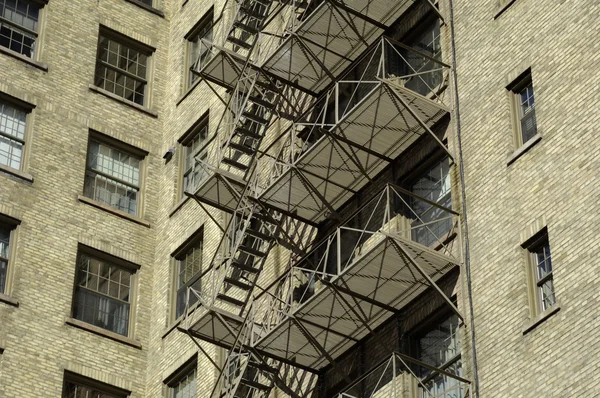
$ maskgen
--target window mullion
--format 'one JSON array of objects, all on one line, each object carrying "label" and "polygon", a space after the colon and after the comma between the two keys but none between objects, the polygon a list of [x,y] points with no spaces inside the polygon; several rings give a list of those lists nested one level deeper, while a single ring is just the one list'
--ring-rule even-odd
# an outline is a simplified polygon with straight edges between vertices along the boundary
[{"label": "window mullion", "polygon": [[111,69],[116,72],[124,75],[144,84],[147,84],[147,80],[129,72],[128,71],[117,66],[115,66],[103,60],[98,60],[98,62],[102,65]]},{"label": "window mullion", "polygon": [[4,132],[5,131],[0,130],[0,136],[3,136],[11,140],[16,141],[21,144],[24,145],[26,144],[25,140],[9,134]]}]

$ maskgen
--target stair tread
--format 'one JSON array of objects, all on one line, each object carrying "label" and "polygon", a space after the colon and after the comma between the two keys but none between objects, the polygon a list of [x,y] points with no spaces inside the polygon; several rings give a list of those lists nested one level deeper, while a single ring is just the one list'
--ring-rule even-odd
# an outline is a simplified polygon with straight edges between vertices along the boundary
[{"label": "stair tread", "polygon": [[251,48],[253,44],[245,42],[245,41],[240,39],[233,36],[228,36],[227,39],[228,41],[244,48],[249,49]]},{"label": "stair tread", "polygon": [[233,24],[234,27],[241,29],[252,34],[255,34],[259,32],[257,28],[247,25],[240,21],[235,21]]},{"label": "stair tread", "polygon": [[269,109],[272,109],[276,106],[266,100],[256,96],[250,96],[249,99],[252,102],[258,105]]},{"label": "stair tread", "polygon": [[250,229],[248,229],[246,230],[247,234],[248,234],[254,237],[264,240],[272,240],[275,238],[272,236],[259,231]]},{"label": "stair tread", "polygon": [[233,142],[230,142],[229,146],[237,150],[245,153],[246,154],[250,155],[255,153],[255,150],[252,148],[246,145]]},{"label": "stair tread", "polygon": [[266,255],[267,254],[263,252],[248,246],[242,245],[240,245],[239,248],[241,250],[256,257],[265,257]]},{"label": "stair tread", "polygon": [[242,307],[246,304],[243,301],[233,298],[222,293],[218,293],[217,296],[218,299],[228,302],[235,305],[239,307]]},{"label": "stair tread", "polygon": [[251,112],[245,111],[242,115],[247,118],[252,120],[260,124],[265,125],[268,123],[268,120]]},{"label": "stair tread", "polygon": [[228,158],[223,158],[222,161],[223,162],[229,165],[244,171],[248,169],[248,166],[244,164]]},{"label": "stair tread", "polygon": [[240,135],[245,136],[256,139],[259,139],[263,137],[259,134],[251,130],[247,129],[243,127],[237,127],[235,131]]},{"label": "stair tread", "polygon": [[258,382],[243,378],[242,378],[240,382],[243,384],[247,385],[247,386],[266,391],[270,389],[270,387],[266,385],[262,384]]},{"label": "stair tread", "polygon": [[225,282],[226,282],[235,286],[236,286],[241,289],[246,290],[250,290],[252,289],[252,285],[251,285],[244,283],[237,279],[229,277],[227,277],[225,278]]}]

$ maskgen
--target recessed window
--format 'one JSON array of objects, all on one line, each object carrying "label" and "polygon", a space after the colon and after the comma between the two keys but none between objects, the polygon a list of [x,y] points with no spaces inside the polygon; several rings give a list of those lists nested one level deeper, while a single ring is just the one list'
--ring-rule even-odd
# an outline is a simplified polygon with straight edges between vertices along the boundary
[{"label": "recessed window", "polygon": [[151,50],[139,43],[134,42],[133,40],[101,28],[99,37],[95,77],[95,85],[122,98],[140,105],[145,105],[147,101],[148,80],[147,79]]},{"label": "recessed window", "polygon": [[537,133],[537,125],[535,109],[535,104],[534,89],[530,71],[528,71],[509,86],[509,94],[511,105],[513,132],[514,131],[516,146],[519,147],[531,140]]},{"label": "recessed window", "polygon": [[145,5],[152,6],[153,4],[153,0],[137,0],[140,1],[142,3],[147,4]]},{"label": "recessed window", "polygon": [[[443,242],[452,227],[453,221],[450,213],[417,198],[413,198],[411,205],[414,215],[410,216],[415,219],[412,223],[412,239],[417,242],[427,246]],[[426,168],[411,187],[410,191],[419,196],[446,208],[452,209],[451,188],[451,180],[449,172],[449,159],[447,157]]]},{"label": "recessed window", "polygon": [[[457,315],[452,315],[435,325],[417,338],[417,358],[421,361],[431,366],[441,369],[458,376],[462,376],[462,369],[459,324]],[[417,368],[417,376],[422,380],[419,384],[419,398],[440,397],[463,397],[462,386],[458,380],[449,376],[436,372],[424,367]]]},{"label": "recessed window", "polygon": [[194,192],[198,185],[202,168],[199,162],[207,157],[207,152],[203,150],[207,141],[208,135],[208,116],[203,116],[197,124],[187,133],[183,137],[180,141],[183,151],[183,156],[181,164],[182,175],[181,176],[181,192],[180,197],[183,197],[185,192]]},{"label": "recessed window", "polygon": [[186,36],[187,44],[187,59],[186,63],[187,79],[186,88],[190,87],[195,83],[199,76],[192,71],[196,70],[200,70],[208,60],[210,53],[210,44],[212,41],[213,29],[213,10],[212,8]]},{"label": "recessed window", "polygon": [[5,293],[7,284],[10,250],[11,233],[15,226],[0,221],[0,293]]},{"label": "recessed window", "polygon": [[24,150],[26,135],[26,128],[27,116],[30,110],[19,107],[10,102],[0,98],[0,164],[17,170],[21,170],[23,166]]},{"label": "recessed window", "polygon": [[167,383],[169,389],[168,398],[195,398],[197,390],[197,373],[196,368],[198,363],[194,360],[186,365],[172,377],[170,379]]},{"label": "recessed window", "polygon": [[62,398],[124,398],[130,396],[129,392],[107,384],[82,376],[74,374],[69,372],[65,372],[65,376],[63,388]]},{"label": "recessed window", "polygon": [[[186,307],[186,297],[188,297],[188,290],[190,287],[199,292],[201,288],[201,281],[200,277],[202,268],[203,236],[203,231],[201,228],[177,250],[173,256],[176,270],[175,285],[175,320],[183,315]],[[190,292],[189,299],[189,305],[194,305],[197,301],[197,296]]]},{"label": "recessed window", "polygon": [[140,172],[142,164],[142,158],[139,153],[132,153],[123,146],[119,146],[102,140],[99,136],[92,135],[89,140],[86,170],[84,186],[84,196],[116,209],[137,216],[140,199]]},{"label": "recessed window", "polygon": [[131,294],[135,269],[119,265],[109,257],[105,256],[101,258],[91,253],[80,249],[77,259],[76,280],[73,304],[73,318],[124,336],[129,334]]},{"label": "recessed window", "polygon": [[553,268],[552,259],[548,237],[547,228],[537,234],[523,245],[527,253],[528,273],[529,279],[531,311],[534,316],[547,310],[556,304],[556,298],[553,279]]},{"label": "recessed window", "polygon": [[38,3],[28,0],[0,0],[0,46],[4,47],[30,58],[34,58],[38,36],[38,32],[41,7]]}]

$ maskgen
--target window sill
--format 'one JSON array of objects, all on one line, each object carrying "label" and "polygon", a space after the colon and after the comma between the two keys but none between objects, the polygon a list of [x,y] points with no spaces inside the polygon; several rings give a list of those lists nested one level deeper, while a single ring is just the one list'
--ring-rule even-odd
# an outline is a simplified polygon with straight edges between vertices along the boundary
[{"label": "window sill", "polygon": [[9,296],[2,293],[0,293],[0,302],[16,307],[19,307],[19,301]]},{"label": "window sill", "polygon": [[27,173],[23,172],[19,170],[8,167],[9,166],[0,165],[0,172],[2,172],[8,174],[26,182],[33,183],[33,176]]},{"label": "window sill", "polygon": [[131,3],[154,14],[159,16],[163,18],[165,16],[163,12],[138,0],[124,0]]},{"label": "window sill", "polygon": [[186,195],[175,205],[169,213],[169,218],[179,211],[190,198],[191,197]]},{"label": "window sill", "polygon": [[103,210],[120,217],[126,219],[143,226],[150,228],[150,223],[138,217],[134,216],[122,211],[118,210],[106,205],[89,198],[82,195],[78,195],[77,199],[82,202],[97,208]]},{"label": "window sill", "polygon": [[24,62],[32,66],[45,72],[48,72],[48,66],[44,63],[38,62],[30,58],[19,53],[4,47],[0,46],[0,53],[2,53]]},{"label": "window sill", "polygon": [[527,152],[542,139],[542,136],[538,133],[529,140],[513,153],[509,158],[507,162],[507,166],[509,166],[513,163],[519,158]]},{"label": "window sill", "polygon": [[525,335],[527,334],[536,328],[541,324],[554,315],[559,312],[560,306],[557,302],[552,308],[548,309],[534,318],[534,319],[528,322],[523,328],[522,334]]},{"label": "window sill", "polygon": [[94,92],[101,94],[111,99],[115,100],[119,102],[135,109],[155,118],[158,118],[158,113],[155,111],[148,108],[122,98],[108,91],[96,86],[92,84],[89,84],[89,89]]},{"label": "window sill", "polygon": [[176,106],[178,106],[183,100],[189,96],[194,89],[198,86],[202,79],[200,78],[199,78],[176,100]]},{"label": "window sill", "polygon": [[506,11],[516,0],[508,0],[505,5],[498,7],[495,14],[493,18],[494,20],[496,19]]},{"label": "window sill", "polygon": [[73,318],[68,317],[64,319],[66,324],[72,326],[106,337],[113,340],[130,346],[138,349],[142,349],[142,345],[136,340],[118,334],[104,329]]}]

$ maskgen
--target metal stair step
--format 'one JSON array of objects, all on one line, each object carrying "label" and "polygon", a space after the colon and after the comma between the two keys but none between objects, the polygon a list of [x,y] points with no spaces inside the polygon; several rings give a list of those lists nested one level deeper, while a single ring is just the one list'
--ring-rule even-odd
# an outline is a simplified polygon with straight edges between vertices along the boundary
[{"label": "metal stair step", "polygon": [[252,148],[246,145],[233,142],[230,142],[229,145],[232,148],[244,153],[248,155],[251,155],[255,153],[255,150]]},{"label": "metal stair step", "polygon": [[243,271],[256,274],[259,273],[259,269],[255,268],[250,265],[243,263],[236,259],[235,258],[232,262],[232,266],[233,266]]},{"label": "metal stair step", "polygon": [[236,133],[242,136],[252,138],[257,140],[262,138],[263,137],[259,134],[253,131],[243,127],[237,127],[235,130]]},{"label": "metal stair step", "polygon": [[263,81],[259,79],[260,80],[256,80],[255,84],[263,88],[276,93],[280,92],[280,89],[273,85],[271,82],[267,81]]},{"label": "metal stair step", "polygon": [[268,122],[268,120],[261,117],[253,113],[246,111],[241,115],[259,124],[266,125]]},{"label": "metal stair step", "polygon": [[243,307],[245,304],[246,303],[242,301],[231,297],[221,293],[218,293],[217,295],[217,299],[228,302],[229,303],[235,305],[239,307]]},{"label": "metal stair step", "polygon": [[252,285],[246,284],[239,280],[234,278],[226,277],[224,280],[225,282],[235,286],[243,290],[247,290],[248,291],[252,289]]},{"label": "metal stair step", "polygon": [[259,231],[250,229],[247,229],[246,232],[247,234],[260,239],[262,240],[269,241],[274,239],[274,237],[270,235],[268,235]]},{"label": "metal stair step", "polygon": [[240,39],[233,36],[228,36],[227,39],[227,41],[244,48],[246,49],[250,49],[251,48],[253,44],[252,43],[248,43],[245,41]]},{"label": "metal stair step", "polygon": [[260,31],[258,29],[249,25],[242,23],[244,22],[239,21],[235,21],[233,24],[234,27],[245,31],[252,34],[256,34]]},{"label": "metal stair step", "polygon": [[275,105],[259,97],[254,96],[250,96],[249,99],[252,102],[258,105],[268,109],[272,109],[276,106]]},{"label": "metal stair step", "polygon": [[268,386],[255,381],[250,380],[243,378],[242,378],[240,382],[240,383],[248,386],[253,388],[265,391],[269,391],[271,387]]},{"label": "metal stair step", "polygon": [[246,171],[248,168],[248,166],[244,164],[228,158],[223,158],[222,161],[224,163],[243,171]]},{"label": "metal stair step", "polygon": [[243,13],[251,17],[262,20],[263,19],[265,18],[265,15],[259,13],[246,6],[243,6],[239,8]]},{"label": "metal stair step", "polygon": [[252,255],[255,257],[265,257],[266,255],[267,254],[251,247],[246,246],[244,245],[240,245],[239,248],[239,250],[245,251],[244,252]]}]

